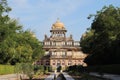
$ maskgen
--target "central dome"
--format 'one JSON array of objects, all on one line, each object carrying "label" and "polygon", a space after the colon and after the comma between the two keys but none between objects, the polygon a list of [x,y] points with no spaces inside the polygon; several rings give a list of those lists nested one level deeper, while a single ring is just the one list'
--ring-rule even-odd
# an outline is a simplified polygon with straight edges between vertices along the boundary
[{"label": "central dome", "polygon": [[60,19],[57,19],[57,20],[52,26],[53,29],[64,29],[64,24],[63,23],[58,20]]}]

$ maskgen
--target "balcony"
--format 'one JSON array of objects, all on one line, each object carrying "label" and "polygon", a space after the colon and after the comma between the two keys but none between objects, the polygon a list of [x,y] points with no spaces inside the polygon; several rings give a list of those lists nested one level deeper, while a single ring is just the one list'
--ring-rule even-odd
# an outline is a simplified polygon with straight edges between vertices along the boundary
[{"label": "balcony", "polygon": [[51,55],[50,58],[72,58],[72,56],[69,56],[61,55],[62,56],[58,55],[60,56],[56,55]]},{"label": "balcony", "polygon": [[56,55],[51,55],[50,58],[67,58],[67,56],[63,55],[58,55],[60,56]]},{"label": "balcony", "polygon": [[65,41],[61,42],[56,42],[58,41],[54,42],[49,41],[47,42],[43,42],[43,47],[80,47],[80,42],[79,41],[69,42],[63,42]]},{"label": "balcony", "polygon": [[43,48],[71,48],[78,47],[79,48],[81,46],[77,45],[63,45],[59,46],[53,45],[44,45]]}]

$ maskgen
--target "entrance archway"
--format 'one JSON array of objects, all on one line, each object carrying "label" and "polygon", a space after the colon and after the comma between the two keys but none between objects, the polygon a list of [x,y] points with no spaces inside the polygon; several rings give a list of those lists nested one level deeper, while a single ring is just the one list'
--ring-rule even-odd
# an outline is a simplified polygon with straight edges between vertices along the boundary
[{"label": "entrance archway", "polygon": [[61,65],[57,67],[57,72],[60,72],[62,68]]},{"label": "entrance archway", "polygon": [[58,61],[57,64],[57,72],[60,72],[62,68],[60,61]]}]

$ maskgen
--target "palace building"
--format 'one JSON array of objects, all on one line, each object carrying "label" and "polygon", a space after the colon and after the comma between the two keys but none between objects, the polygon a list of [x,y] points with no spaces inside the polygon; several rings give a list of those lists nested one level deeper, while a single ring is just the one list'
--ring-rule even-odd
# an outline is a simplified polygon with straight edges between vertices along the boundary
[{"label": "palace building", "polygon": [[52,67],[52,70],[54,70],[58,68],[60,65],[63,71],[66,67],[73,65],[85,65],[85,63],[83,61],[86,56],[81,50],[80,45],[80,41],[74,41],[73,37],[72,36],[71,34],[69,37],[66,37],[66,33],[67,31],[63,23],[59,21],[59,18],[52,26],[50,32],[51,32],[51,36],[49,38],[46,34],[44,39],[43,42],[43,49],[45,50],[45,54],[44,57],[41,58],[41,60],[37,61],[37,64],[44,65],[44,66],[48,66]]}]

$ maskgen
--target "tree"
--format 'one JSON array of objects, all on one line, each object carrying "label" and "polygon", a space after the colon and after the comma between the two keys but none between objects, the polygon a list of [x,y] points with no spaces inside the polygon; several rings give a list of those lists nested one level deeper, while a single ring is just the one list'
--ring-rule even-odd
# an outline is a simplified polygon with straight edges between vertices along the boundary
[{"label": "tree", "polygon": [[24,62],[29,62],[33,63],[34,61],[38,59],[43,55],[44,51],[42,50],[42,46],[40,42],[37,38],[33,36],[35,34],[32,31],[28,30],[24,31],[22,28],[23,26],[19,24],[17,20],[15,19],[11,19],[8,14],[11,10],[11,9],[12,8],[8,7],[7,2],[6,0],[0,0],[0,64],[5,64],[9,63],[15,65],[13,64]]},{"label": "tree", "polygon": [[9,61],[12,56],[14,52],[15,43],[14,38],[14,37],[18,34],[16,33],[20,31],[22,27],[19,25],[18,24],[16,20],[10,19],[10,16],[9,18],[8,13],[12,10],[10,9],[12,8],[8,7],[7,2],[6,0],[0,0],[0,63],[5,63],[9,62]]},{"label": "tree", "polygon": [[88,29],[82,36],[81,41],[82,42],[80,42],[82,47],[82,51],[87,54],[91,54],[92,53],[92,49],[93,47],[89,45],[93,45],[94,38],[93,34],[94,36],[94,30],[90,29]]},{"label": "tree", "polygon": [[17,44],[15,48],[16,52],[12,58],[10,63],[14,63],[12,64],[19,62],[19,63],[23,62],[24,63],[28,62],[32,63],[37,60],[41,58],[43,56],[44,52],[42,49],[42,45],[41,45],[39,40],[37,39],[35,39],[37,38],[32,35],[34,34],[31,34],[31,31],[23,31],[21,32],[20,32],[18,36],[17,35],[16,40]]},{"label": "tree", "polygon": [[[88,37],[91,33],[91,31],[90,31],[87,33],[85,38],[80,40],[82,45],[81,46],[84,52],[88,52],[86,53],[90,54],[85,60],[85,61],[88,65],[92,65],[107,64],[111,64],[120,63],[119,61],[118,61],[120,57],[116,56],[117,55],[119,54],[115,51],[115,47],[116,48],[120,46],[115,45],[118,41],[119,43],[118,37],[120,33],[119,30],[120,32],[120,8],[112,6],[111,4],[110,6],[106,7],[107,6],[103,7],[103,9],[99,11],[98,11],[96,15],[90,15],[89,18],[94,17],[94,18],[93,22],[91,26],[91,30],[93,31],[93,35],[89,37]],[[118,50],[117,50],[118,52],[120,51]]]}]

